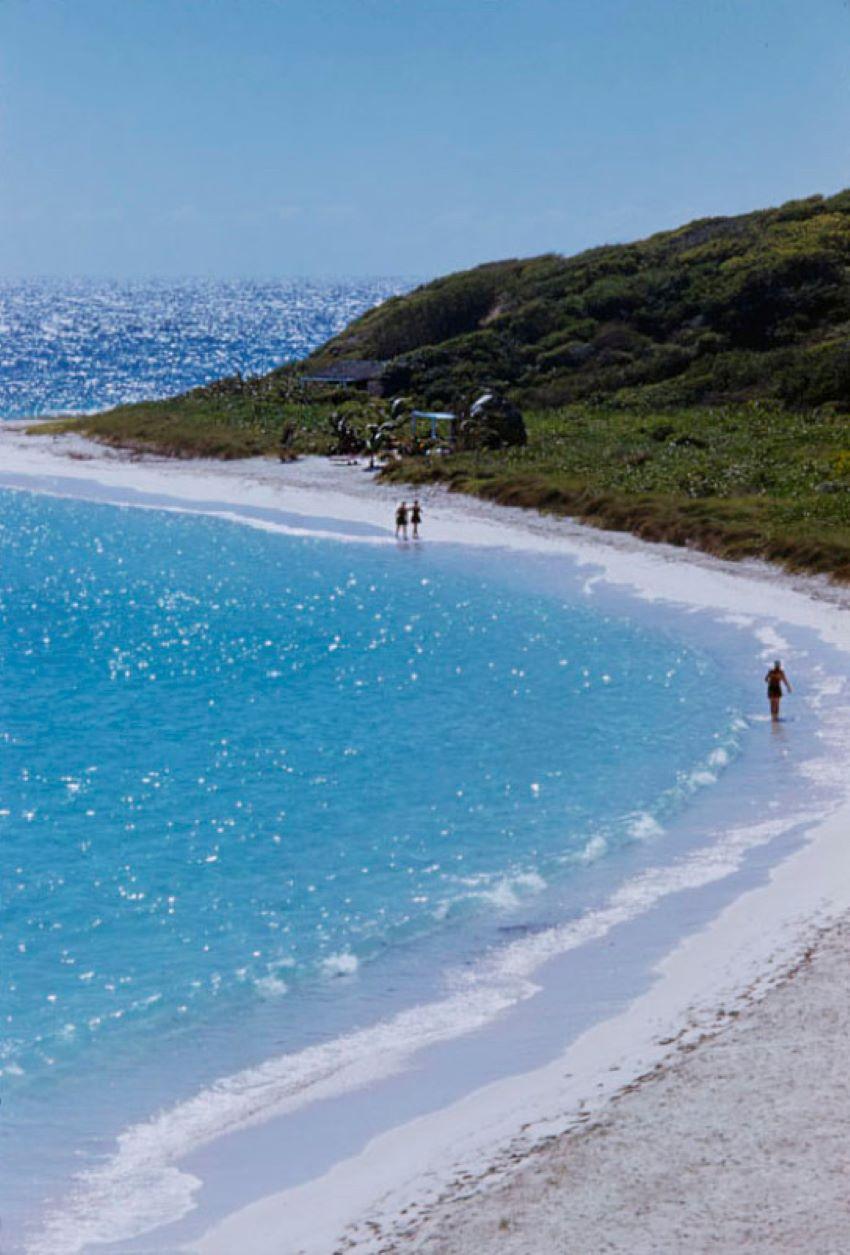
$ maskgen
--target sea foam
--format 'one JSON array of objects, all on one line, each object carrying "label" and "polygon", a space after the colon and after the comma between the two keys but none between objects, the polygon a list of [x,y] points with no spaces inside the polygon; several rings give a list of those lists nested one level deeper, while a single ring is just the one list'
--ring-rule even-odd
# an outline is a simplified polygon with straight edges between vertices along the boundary
[{"label": "sea foam", "polygon": [[70,1196],[28,1244],[29,1255],[74,1255],[90,1243],[126,1241],[188,1214],[202,1182],[178,1166],[182,1159],[224,1133],[266,1121],[318,1100],[337,1095],[400,1070],[421,1049],[478,1029],[512,1006],[538,992],[532,976],[540,965],[607,934],[614,928],[646,913],[669,895],[718,881],[737,872],[748,853],[793,827],[818,821],[822,813],[801,812],[716,834],[713,840],[670,865],[653,867],[621,885],[600,908],[566,924],[528,935],[501,948],[471,971],[459,971],[449,976],[457,991],[446,998],[409,1009],[371,1027],[225,1077],[190,1100],[126,1130],[118,1139],[118,1152],[102,1166],[81,1173]]}]

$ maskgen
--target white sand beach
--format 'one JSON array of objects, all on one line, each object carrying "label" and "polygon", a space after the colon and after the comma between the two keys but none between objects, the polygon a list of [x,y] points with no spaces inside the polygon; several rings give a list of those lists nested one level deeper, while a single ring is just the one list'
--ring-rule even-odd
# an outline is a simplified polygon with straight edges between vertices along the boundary
[{"label": "white sand beach", "polygon": [[850,946],[850,922],[846,919],[818,937],[764,1000],[730,1013],[704,1041],[680,1045],[675,1059],[614,1099],[581,1130],[557,1139],[526,1160],[498,1187],[437,1206],[414,1231],[397,1236],[382,1249],[459,1255],[463,1252],[496,1250],[522,1255],[550,1251],[646,1253],[653,1252],[837,1252],[846,1250],[850,1236],[850,1148],[847,1137],[850,1091],[847,1070],[850,1003],[845,991]]},{"label": "white sand beach", "polygon": [[[181,1247],[213,1255],[346,1251],[513,1252],[622,1252],[841,1251],[850,1248],[850,1086],[847,1082],[849,1001],[842,973],[850,956],[850,803],[809,818],[803,845],[656,964],[651,985],[623,1011],[595,1025],[542,1067],[480,1087],[451,1105],[385,1131],[312,1182],[270,1194],[230,1214]],[[129,458],[76,437],[34,438],[10,423],[0,429],[0,485],[166,508],[218,513],[249,525],[323,536],[323,518],[376,529],[351,540],[393,544],[391,523],[399,489],[378,484],[364,470],[309,458],[296,464],[187,462]],[[809,630],[850,659],[850,594],[824,580],[787,577],[761,563],[734,564],[522,511],[497,507],[431,489],[422,493],[425,541],[495,546],[513,553],[561,553],[588,565],[588,581],[603,578],[640,596],[747,619],[762,635],[766,658],[782,640],[777,624]],[[738,867],[746,851],[771,838],[766,831],[736,836],[712,851],[712,862],[686,869],[695,885],[716,881]],[[823,722],[824,758],[838,783],[847,777],[848,727],[837,717]],[[244,513],[245,509],[286,511],[285,522]],[[170,1249],[152,1239],[127,1251]]]}]

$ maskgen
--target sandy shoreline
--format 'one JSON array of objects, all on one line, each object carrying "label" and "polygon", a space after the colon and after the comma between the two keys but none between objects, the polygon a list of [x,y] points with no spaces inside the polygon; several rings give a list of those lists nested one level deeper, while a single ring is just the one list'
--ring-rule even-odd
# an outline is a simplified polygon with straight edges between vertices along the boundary
[{"label": "sandy shoreline", "polygon": [[[385,1251],[619,1251],[840,1250],[849,1224],[840,1129],[850,1115],[850,1100],[840,1070],[849,1011],[834,988],[850,942],[850,928],[839,921],[850,908],[850,861],[844,857],[850,810],[844,809],[812,828],[807,845],[773,870],[768,884],[743,895],[658,965],[655,984],[622,1014],[591,1029],[548,1066],[473,1093],[452,1107],[388,1132],[317,1180],[259,1201],[225,1219],[190,1249],[208,1252]],[[392,544],[391,519],[398,488],[380,486],[360,470],[311,460],[290,466],[136,461],[104,452],[78,438],[36,440],[0,427],[0,484],[85,496],[89,487],[168,498],[169,508],[197,509],[297,533],[328,534],[323,515],[361,529],[352,539]],[[832,646],[850,652],[847,593],[820,580],[780,578],[762,563],[739,566],[474,501],[431,489],[423,494],[426,539],[568,554],[641,595],[811,628]],[[285,511],[278,520],[239,515],[245,507]],[[813,1074],[783,1085],[803,1059]],[[817,942],[815,959],[800,969],[800,957]],[[132,1250],[164,1249],[143,1242]]]},{"label": "sandy shoreline", "polygon": [[[644,1253],[844,1250],[837,1237],[849,1229],[844,1152],[836,1158],[850,1111],[848,1085],[830,1083],[844,1072],[850,1005],[834,982],[843,972],[850,949],[850,869],[842,868],[850,817],[846,808],[820,830],[812,844],[777,868],[768,887],[743,895],[707,929],[689,938],[657,968],[658,982],[622,1015],[594,1027],[548,1067],[475,1092],[454,1107],[390,1132],[316,1182],[262,1200],[218,1224],[195,1249],[205,1252],[398,1252],[420,1250],[448,1255],[504,1249],[528,1255],[551,1251]],[[811,970],[829,973],[812,988],[807,965],[822,950],[831,957]],[[434,1147],[445,1148],[454,1137],[449,1165],[441,1171]],[[822,875],[825,859],[832,867],[829,898]],[[833,1029],[820,1037],[819,1023]]]},{"label": "sandy shoreline", "polygon": [[760,1002],[729,1012],[727,1024],[702,1043],[682,1045],[679,1058],[615,1099],[579,1132],[556,1139],[520,1165],[505,1183],[476,1195],[474,1205],[454,1200],[434,1209],[413,1232],[395,1237],[381,1249],[390,1252],[415,1251],[444,1255],[494,1250],[523,1255],[547,1251],[642,1253],[657,1252],[836,1252],[848,1249],[850,1152],[846,1135],[850,1090],[846,1069],[850,1003],[844,992],[850,944],[850,920],[846,919],[818,937],[777,987]]}]

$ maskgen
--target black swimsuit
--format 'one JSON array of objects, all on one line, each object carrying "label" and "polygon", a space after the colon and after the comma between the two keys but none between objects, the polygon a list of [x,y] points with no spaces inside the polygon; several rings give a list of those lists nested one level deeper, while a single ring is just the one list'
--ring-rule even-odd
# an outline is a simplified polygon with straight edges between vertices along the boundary
[{"label": "black swimsuit", "polygon": [[777,679],[775,680],[771,679],[768,683],[768,687],[767,692],[768,698],[782,698],[782,691],[781,682]]}]

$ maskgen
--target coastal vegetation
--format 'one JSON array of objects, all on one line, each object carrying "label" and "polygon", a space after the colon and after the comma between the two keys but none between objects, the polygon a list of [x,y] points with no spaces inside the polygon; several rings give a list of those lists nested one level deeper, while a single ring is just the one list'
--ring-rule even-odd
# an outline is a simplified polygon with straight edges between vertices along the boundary
[{"label": "coastal vegetation", "polygon": [[287,394],[260,381],[228,380],[169,399],[124,405],[82,418],[62,418],[31,426],[32,434],[47,435],[74,431],[114,447],[141,454],[157,454],[169,457],[236,459],[280,453],[282,432],[295,423],[299,433],[289,456],[310,452],[329,453],[333,443],[328,426],[329,406],[321,399],[312,405],[289,401]]},{"label": "coastal vegetation", "polygon": [[704,219],[635,243],[600,247],[570,258],[553,255],[496,263],[445,277],[368,311],[308,359],[308,371],[345,358],[382,359],[388,392],[410,391],[446,405],[458,394],[485,381],[532,409],[551,409],[578,402],[601,402],[630,410],[758,399],[792,407],[848,403],[850,388],[850,190],[829,198],[815,197],[735,217]]},{"label": "coastal vegetation", "polygon": [[530,508],[637,535],[645,539],[695,547],[726,558],[762,557],[794,570],[823,573],[850,581],[850,424],[842,414],[821,411],[791,412],[758,402],[734,405],[669,410],[660,415],[587,405],[527,414],[528,444],[523,448],[431,459],[403,459],[390,465],[383,474],[401,483],[442,483],[451,490],[469,493],[503,504]]},{"label": "coastal vegetation", "polygon": [[733,557],[756,554],[792,567],[850,579],[850,191],[731,218],[705,219],[636,243],[603,247],[569,258],[554,255],[495,263],[437,280],[374,308],[302,363],[287,365],[259,379],[226,379],[178,397],[40,426],[37,431],[80,430],[107,443],[174,456],[234,457],[334,452],[340,418],[366,442],[369,428],[386,420],[388,400],[331,385],[303,385],[303,377],[352,359],[382,362],[380,383],[385,398],[402,393],[426,408],[463,408],[478,389],[493,388],[523,408],[526,445],[424,457],[388,457],[383,475],[407,483],[437,482],[499,502],[527,506]]}]

